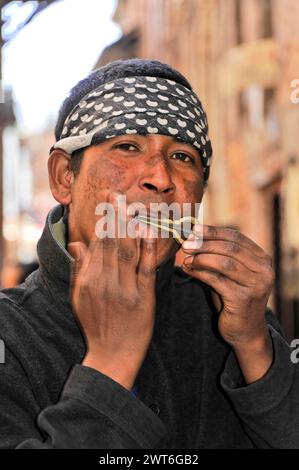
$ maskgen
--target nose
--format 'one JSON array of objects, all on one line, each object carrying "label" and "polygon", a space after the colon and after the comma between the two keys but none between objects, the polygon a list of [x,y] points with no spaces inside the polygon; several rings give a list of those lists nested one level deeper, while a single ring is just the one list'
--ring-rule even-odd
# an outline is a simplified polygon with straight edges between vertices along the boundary
[{"label": "nose", "polygon": [[175,185],[172,179],[170,169],[167,164],[163,155],[152,157],[147,163],[147,167],[139,181],[139,185],[142,190],[146,191],[150,190],[158,194],[162,193],[169,194],[173,193],[175,190]]}]

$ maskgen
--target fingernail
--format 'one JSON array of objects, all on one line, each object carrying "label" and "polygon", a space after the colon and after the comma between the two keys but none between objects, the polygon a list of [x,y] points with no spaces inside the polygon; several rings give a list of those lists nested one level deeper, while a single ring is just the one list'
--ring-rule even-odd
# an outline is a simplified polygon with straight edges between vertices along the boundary
[{"label": "fingernail", "polygon": [[189,241],[194,241],[195,239],[195,235],[192,231],[192,234],[191,232],[187,239]]},{"label": "fingernail", "polygon": [[202,242],[200,240],[196,239],[193,240],[193,241],[189,238],[183,243],[182,248],[186,250],[190,250],[199,249],[201,246]]}]

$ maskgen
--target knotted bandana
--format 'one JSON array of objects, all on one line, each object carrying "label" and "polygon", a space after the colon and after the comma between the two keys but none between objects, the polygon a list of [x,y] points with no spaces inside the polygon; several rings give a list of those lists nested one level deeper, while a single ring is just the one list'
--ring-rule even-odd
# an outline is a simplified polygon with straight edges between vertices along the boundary
[{"label": "knotted bandana", "polygon": [[177,82],[167,79],[149,76],[137,76],[117,79],[99,86],[83,98],[74,108],[66,119],[60,138],[52,148],[59,148],[71,154],[76,150],[92,145],[101,143],[107,139],[122,135],[139,134],[143,135],[152,134],[160,134],[170,136],[185,143],[193,145],[200,152],[204,173],[204,179],[208,179],[212,153],[212,149],[208,133],[208,125],[206,116],[201,103],[195,93]]}]

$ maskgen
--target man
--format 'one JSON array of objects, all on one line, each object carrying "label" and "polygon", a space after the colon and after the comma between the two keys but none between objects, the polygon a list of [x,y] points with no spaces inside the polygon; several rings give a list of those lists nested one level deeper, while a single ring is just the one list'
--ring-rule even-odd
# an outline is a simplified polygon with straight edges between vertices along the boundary
[{"label": "man", "polygon": [[[55,132],[56,142],[50,152],[49,175],[52,194],[60,204],[50,212],[38,248],[40,268],[19,287],[1,291],[1,335],[5,343],[6,363],[1,365],[0,388],[1,448],[123,448],[278,448],[299,447],[299,415],[296,411],[299,378],[296,366],[290,361],[290,349],[281,335],[274,315],[266,308],[274,277],[269,256],[251,240],[234,230],[196,225],[183,247],[186,256],[182,269],[173,265],[178,245],[175,240],[140,231],[136,237],[102,236],[103,229],[98,230],[100,202],[110,204],[118,214],[118,197],[126,195],[125,213],[133,203],[141,203],[148,209],[152,203],[179,204],[189,203],[192,207],[201,202],[209,175],[211,149],[205,114],[189,83],[180,73],[160,62],[135,59],[115,62],[94,72],[73,88],[61,107]],[[136,213],[128,210],[129,223]],[[203,245],[197,242],[202,235]]]}]

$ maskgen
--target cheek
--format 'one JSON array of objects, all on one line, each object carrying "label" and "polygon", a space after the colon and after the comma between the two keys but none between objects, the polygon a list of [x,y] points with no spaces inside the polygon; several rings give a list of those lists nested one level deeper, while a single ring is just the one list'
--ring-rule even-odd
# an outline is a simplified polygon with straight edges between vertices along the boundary
[{"label": "cheek", "polygon": [[101,199],[101,192],[105,190],[123,192],[127,185],[127,181],[129,173],[128,169],[123,165],[116,164],[107,159],[103,158],[100,161],[89,167],[86,174],[85,192],[87,193],[88,197],[99,202]]},{"label": "cheek", "polygon": [[200,179],[192,180],[184,178],[182,182],[182,189],[183,195],[182,193],[183,201],[186,202],[201,202],[203,195],[203,185]]},{"label": "cheek", "polygon": [[129,180],[130,170],[123,164],[116,164],[103,157],[100,161],[86,162],[86,164],[81,166],[74,188],[74,193],[72,198],[73,210],[78,226],[80,225],[81,237],[88,242],[94,234],[95,225],[99,217],[95,213],[95,209],[98,204],[107,200],[108,194],[113,191],[126,192],[126,187],[130,184]]}]

